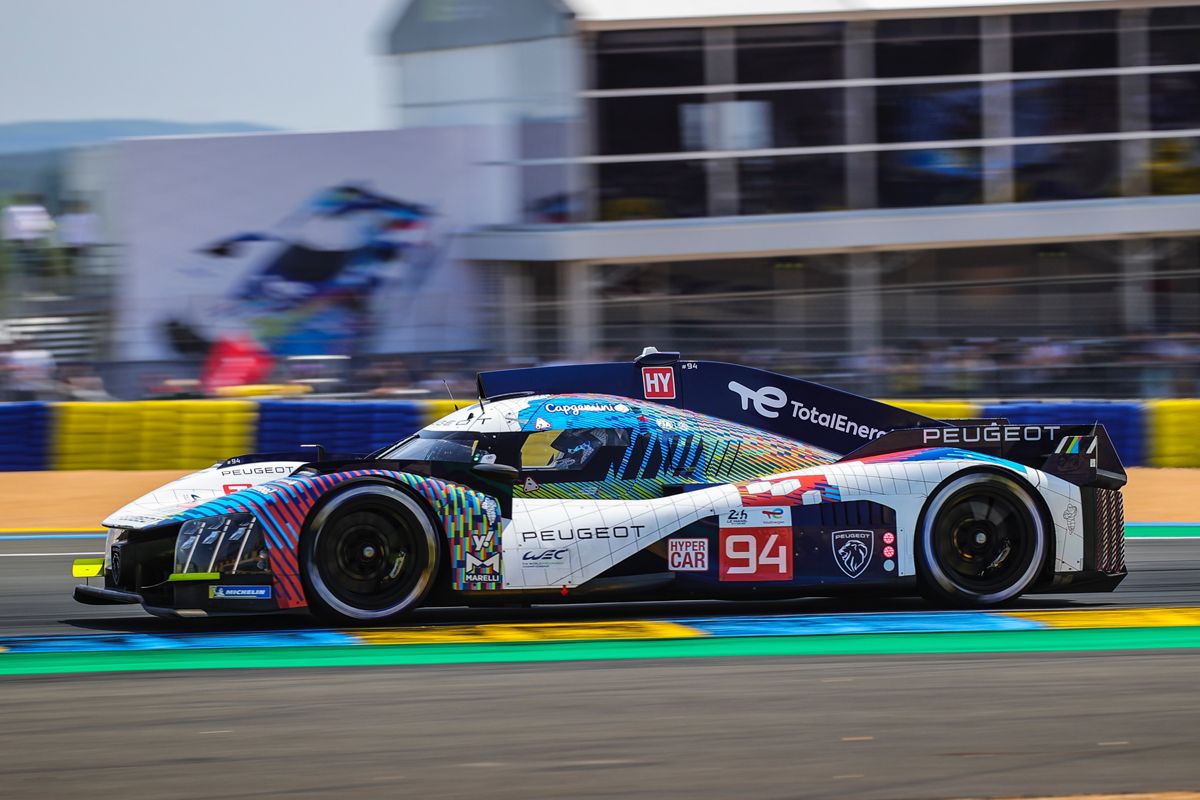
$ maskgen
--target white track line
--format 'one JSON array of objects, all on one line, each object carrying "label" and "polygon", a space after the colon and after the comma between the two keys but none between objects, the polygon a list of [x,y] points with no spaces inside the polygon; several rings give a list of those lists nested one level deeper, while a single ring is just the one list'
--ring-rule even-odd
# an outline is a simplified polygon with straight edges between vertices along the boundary
[{"label": "white track line", "polygon": [[0,558],[7,557],[42,557],[65,556],[103,556],[104,552],[58,552],[56,553],[17,553],[13,554],[5,553],[0,553]]}]

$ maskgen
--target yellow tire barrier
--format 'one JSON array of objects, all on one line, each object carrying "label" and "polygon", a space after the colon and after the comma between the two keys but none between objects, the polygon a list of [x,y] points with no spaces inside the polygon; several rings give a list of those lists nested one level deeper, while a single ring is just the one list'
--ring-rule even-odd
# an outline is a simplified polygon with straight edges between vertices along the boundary
[{"label": "yellow tire barrier", "polygon": [[257,423],[257,403],[244,400],[182,400],[92,403],[72,402],[55,404],[51,463],[55,469],[89,469],[144,470],[201,468],[224,458],[253,450]]},{"label": "yellow tire barrier", "polygon": [[954,419],[967,419],[980,417],[981,413],[981,405],[959,400],[884,400],[889,404],[917,414],[939,420]]},{"label": "yellow tire barrier", "polygon": [[1148,438],[1148,453],[1150,465],[1156,467],[1200,467],[1200,400],[1192,399],[1175,400],[1156,400],[1146,402]]}]

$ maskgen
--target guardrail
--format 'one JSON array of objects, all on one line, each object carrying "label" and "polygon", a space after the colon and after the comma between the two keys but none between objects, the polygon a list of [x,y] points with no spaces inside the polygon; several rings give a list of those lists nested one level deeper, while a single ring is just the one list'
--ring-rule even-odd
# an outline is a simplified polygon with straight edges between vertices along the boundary
[{"label": "guardrail", "polygon": [[[200,468],[240,453],[292,450],[303,444],[320,443],[330,452],[364,453],[400,439],[453,410],[450,401],[171,400],[123,402],[0,403],[0,471],[73,470],[85,469],[134,470]],[[918,413],[939,418],[1005,417],[1014,423],[1104,424],[1125,466],[1200,467],[1200,399],[1116,402],[1090,401],[982,403],[962,400],[889,401]]]}]

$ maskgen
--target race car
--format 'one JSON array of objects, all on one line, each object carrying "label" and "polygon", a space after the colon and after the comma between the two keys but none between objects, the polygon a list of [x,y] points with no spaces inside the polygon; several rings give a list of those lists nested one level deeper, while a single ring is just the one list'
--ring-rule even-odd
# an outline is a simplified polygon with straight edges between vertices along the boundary
[{"label": "race car", "polygon": [[152,614],[184,617],[308,609],[326,619],[353,624],[392,620],[423,606],[721,598],[782,598],[846,593],[921,594],[941,606],[995,607],[1028,592],[1112,591],[1125,576],[1121,490],[1127,477],[1102,425],[1011,425],[1001,420],[937,420],[811,382],[734,364],[688,360],[650,348],[634,362],[484,372],[478,376],[478,401],[365,458],[329,456],[319,447],[299,453],[241,455],[162,487],[111,515],[105,558],[75,562],[75,575],[101,580],[74,590],[80,603],[142,604]]}]

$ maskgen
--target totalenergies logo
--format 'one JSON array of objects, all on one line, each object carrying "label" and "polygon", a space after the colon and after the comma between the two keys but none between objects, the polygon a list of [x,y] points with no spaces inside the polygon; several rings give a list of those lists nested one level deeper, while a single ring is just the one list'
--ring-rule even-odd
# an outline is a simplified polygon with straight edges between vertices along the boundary
[{"label": "totalenergies logo", "polygon": [[853,435],[866,439],[873,439],[881,436],[886,432],[866,425],[861,425],[838,413],[824,412],[798,401],[790,401],[785,391],[775,386],[765,386],[757,390],[752,389],[732,380],[727,387],[739,396],[742,410],[746,411],[752,406],[756,413],[767,419],[776,419],[787,409],[792,418]]}]

